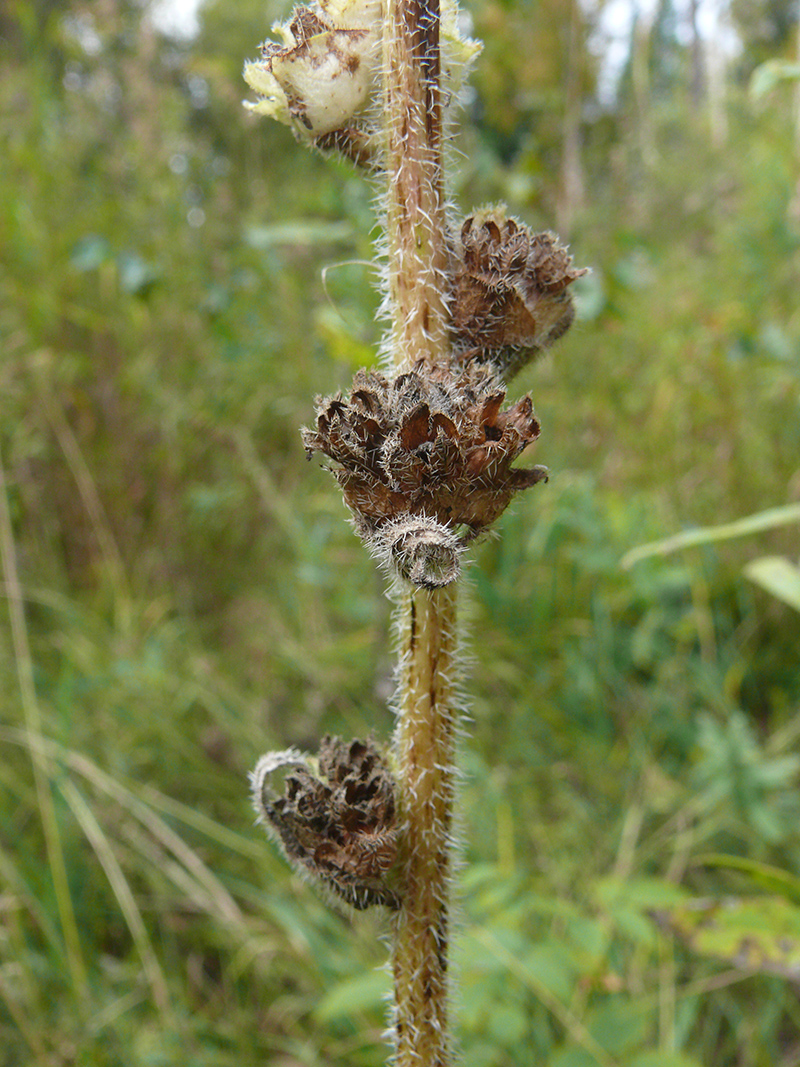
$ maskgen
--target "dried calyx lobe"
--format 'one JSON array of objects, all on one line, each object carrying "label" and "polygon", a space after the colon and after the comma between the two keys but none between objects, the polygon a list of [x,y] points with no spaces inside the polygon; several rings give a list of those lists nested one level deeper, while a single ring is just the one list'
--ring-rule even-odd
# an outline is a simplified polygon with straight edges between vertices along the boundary
[{"label": "dried calyx lobe", "polygon": [[566,248],[549,232],[535,233],[506,214],[501,205],[477,212],[465,220],[452,250],[450,281],[451,335],[457,361],[477,360],[491,364],[506,381],[566,332],[575,317],[569,285],[588,271],[576,269]]},{"label": "dried calyx lobe", "polygon": [[[389,875],[397,856],[397,821],[393,778],[376,746],[368,741],[345,741],[328,735],[322,739],[318,759],[319,775],[315,774],[308,759],[295,750],[263,756],[252,777],[255,809],[278,837],[289,860],[359,911],[375,903],[398,909],[401,901]],[[271,774],[287,769],[283,796],[275,796],[270,785]]]},{"label": "dried calyx lobe", "polygon": [[431,588],[447,584],[459,575],[459,557],[466,543],[484,530],[503,512],[515,493],[546,478],[545,468],[515,469],[510,466],[523,450],[538,437],[540,428],[527,395],[503,411],[505,390],[491,367],[471,362],[460,370],[432,368],[423,364],[391,380],[375,372],[358,371],[349,397],[339,396],[319,401],[316,429],[302,432],[309,455],[319,451],[335,461],[334,471],[359,533],[376,553],[414,584]]}]

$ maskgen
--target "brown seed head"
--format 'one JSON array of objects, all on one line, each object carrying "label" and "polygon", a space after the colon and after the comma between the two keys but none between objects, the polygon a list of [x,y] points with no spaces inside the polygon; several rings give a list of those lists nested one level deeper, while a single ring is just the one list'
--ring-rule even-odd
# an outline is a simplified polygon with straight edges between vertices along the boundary
[{"label": "brown seed head", "polygon": [[565,333],[573,321],[574,311],[568,285],[588,271],[575,269],[567,250],[551,232],[533,234],[529,229],[506,215],[503,207],[494,207],[466,218],[454,250],[450,298],[452,338],[457,362],[473,359],[492,363],[503,379],[508,380],[526,364]]},{"label": "brown seed head", "polygon": [[[387,875],[397,858],[397,829],[393,779],[375,744],[357,740],[349,742],[328,735],[322,739],[318,758],[319,775],[314,774],[310,762],[295,750],[263,756],[252,775],[253,797],[256,810],[278,837],[288,859],[358,910],[377,903],[397,910],[401,902]],[[275,796],[270,784],[273,772],[287,769],[283,796]]]},{"label": "brown seed head", "polygon": [[482,532],[502,513],[515,493],[546,478],[545,468],[515,469],[511,465],[521,452],[538,437],[540,430],[529,395],[503,410],[505,391],[491,368],[471,364],[455,374],[421,366],[390,381],[377,372],[357,372],[350,395],[319,400],[317,429],[302,431],[307,453],[321,452],[336,463],[334,470],[359,533],[379,555],[392,561],[404,578],[430,588],[454,580],[459,574],[458,556],[465,542]]}]

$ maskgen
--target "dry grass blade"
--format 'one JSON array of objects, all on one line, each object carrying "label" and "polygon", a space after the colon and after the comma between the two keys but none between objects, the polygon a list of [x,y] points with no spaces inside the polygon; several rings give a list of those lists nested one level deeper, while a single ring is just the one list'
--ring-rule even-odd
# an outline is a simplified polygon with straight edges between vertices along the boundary
[{"label": "dry grass blade", "polygon": [[20,1007],[18,998],[10,987],[1,968],[0,971],[0,996],[11,1018],[33,1054],[38,1059],[43,1061],[45,1056],[45,1047],[38,1033],[29,1023],[26,1014]]},{"label": "dry grass blade", "polygon": [[155,838],[184,865],[186,869],[205,890],[216,914],[227,923],[241,925],[244,921],[242,913],[230,894],[193,849],[154,812],[131,792],[86,757],[80,754],[64,750],[63,755],[65,762],[103,792],[112,797],[146,827]]},{"label": "dry grass blade", "polygon": [[263,848],[260,844],[233,831],[203,813],[183,803],[156,790],[151,784],[142,789],[143,800],[153,808],[157,808],[202,833],[210,839],[244,857],[259,859],[263,857]]},{"label": "dry grass blade", "polygon": [[9,508],[4,466],[0,457],[0,549],[9,609],[13,649],[25,725],[24,733],[31,752],[38,806],[46,843],[48,863],[54,886],[69,970],[77,993],[82,996],[86,988],[86,970],[68,882],[63,848],[53,802],[47,759],[41,745],[41,717],[35,689],[32,661],[25,618],[22,593],[17,566],[17,557]]},{"label": "dry grass blade", "polygon": [[[111,798],[136,819],[166,851],[176,858],[186,873],[172,879],[182,890],[186,890],[195,903],[203,902],[203,911],[231,926],[247,931],[244,915],[235,900],[192,847],[141,799],[82,754],[68,749],[40,736],[34,746],[43,758],[58,760],[96,788],[100,792]],[[19,730],[0,730],[0,737],[14,743],[34,747],[29,738]],[[199,829],[208,832],[217,826],[211,818],[199,819]],[[159,868],[165,873],[176,870],[163,864]],[[181,810],[187,810],[175,800],[175,805]]]},{"label": "dry grass blade", "polygon": [[[84,458],[77,440],[65,416],[62,408],[53,395],[40,367],[38,377],[39,392],[47,418],[77,485],[83,505],[89,517],[103,557],[111,587],[126,600],[128,584],[122,557],[113,535],[110,524],[87,463]],[[46,357],[49,353],[41,353]]]},{"label": "dry grass blade", "polygon": [[132,891],[109,840],[86,801],[72,781],[66,781],[59,786],[63,795],[96,855],[113,890],[140,957],[155,1003],[163,1016],[170,1015],[169,998],[166,982]]},{"label": "dry grass blade", "polygon": [[244,469],[255,487],[267,515],[276,521],[287,535],[293,538],[298,536],[298,522],[286,500],[274,482],[271,473],[259,456],[251,433],[241,426],[234,426],[229,428],[226,435],[234,446]]},{"label": "dry grass blade", "polygon": [[[193,888],[191,896],[206,901],[205,911],[229,925],[246,928],[243,914],[231,895],[196,852],[150,808],[148,804],[82,754],[67,749],[55,742],[40,737],[34,745],[43,757],[57,759],[77,773],[101,792],[113,799],[147,829],[154,838],[183,865],[185,869],[202,889]],[[35,747],[21,731],[10,729],[0,731],[0,738]],[[216,825],[209,819],[202,819],[200,828],[205,831]]]},{"label": "dry grass blade", "polygon": [[630,550],[621,560],[622,569],[628,569],[643,560],[656,556],[665,556],[680,550],[744,537],[800,522],[800,504],[792,504],[772,508],[720,525],[687,530],[658,541],[645,544]]},{"label": "dry grass blade", "polygon": [[111,1025],[123,1015],[137,1006],[144,998],[143,992],[137,988],[117,998],[91,1018],[86,1026],[91,1033],[98,1033]]},{"label": "dry grass blade", "polygon": [[127,842],[137,854],[147,861],[151,870],[156,871],[170,882],[180,891],[184,898],[180,903],[180,908],[188,910],[193,909],[198,913],[213,915],[217,910],[210,896],[192,875],[185,866],[171,858],[162,845],[144,830],[141,824],[131,819],[124,819],[118,829],[119,836]]}]

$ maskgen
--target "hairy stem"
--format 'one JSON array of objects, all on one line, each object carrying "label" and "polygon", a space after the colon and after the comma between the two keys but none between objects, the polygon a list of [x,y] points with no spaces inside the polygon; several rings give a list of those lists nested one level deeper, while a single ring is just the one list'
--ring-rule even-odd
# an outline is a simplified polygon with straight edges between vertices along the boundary
[{"label": "hairy stem", "polygon": [[433,365],[447,360],[449,352],[446,307],[446,277],[447,257],[442,170],[442,123],[440,81],[439,0],[387,0],[383,39],[385,162],[388,182],[386,225],[387,229],[392,360],[397,367],[412,367],[420,358]]},{"label": "hairy stem", "polygon": [[455,623],[456,589],[453,584],[433,591],[407,588],[399,605],[399,720],[395,741],[399,803],[402,819],[403,904],[394,922],[393,968],[395,997],[396,1067],[444,1067],[452,1063],[448,1026],[448,901],[450,877],[450,846],[454,784],[453,753],[456,724],[457,640]]},{"label": "hairy stem", "polygon": [[[451,585],[431,591],[405,586],[399,607],[398,725],[395,740],[399,808],[402,816],[401,855],[403,870],[402,904],[394,923],[393,953],[395,1045],[395,1067],[448,1067],[452,1061],[448,1024],[448,987],[450,848],[453,800],[456,662],[456,589]],[[443,189],[440,78],[439,0],[388,0],[383,40],[385,160],[387,177],[387,232],[391,355],[397,370],[413,367],[420,359],[429,367],[446,365],[450,357],[446,300],[447,253]]]}]

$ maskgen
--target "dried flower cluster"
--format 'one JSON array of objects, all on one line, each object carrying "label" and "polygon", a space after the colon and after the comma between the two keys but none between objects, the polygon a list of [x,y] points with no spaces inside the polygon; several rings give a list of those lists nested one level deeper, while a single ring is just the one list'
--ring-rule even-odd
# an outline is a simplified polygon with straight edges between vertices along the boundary
[{"label": "dried flower cluster", "polygon": [[451,329],[455,354],[462,360],[474,359],[491,362],[504,380],[508,380],[526,364],[564,334],[573,321],[574,311],[569,286],[577,278],[588,272],[584,269],[574,269],[570,254],[552,233],[535,233],[506,215],[503,207],[493,207],[466,218],[452,258],[450,299]]},{"label": "dried flower cluster", "polygon": [[358,532],[377,557],[414,585],[433,589],[453,582],[460,574],[460,558],[467,543],[488,528],[506,508],[515,493],[546,478],[545,468],[516,469],[511,465],[540,432],[529,395],[504,410],[505,389],[502,383],[567,331],[575,315],[568,286],[586,271],[575,269],[567,250],[549,233],[534,234],[496,207],[466,218],[451,256],[448,303],[453,351],[450,366],[432,367],[422,361],[412,370],[391,380],[376,372],[358,371],[349,397],[338,396],[318,400],[317,429],[302,431],[308,455],[319,451],[335,462],[334,470]]},{"label": "dried flower cluster", "polygon": [[317,430],[304,430],[303,439],[309,455],[319,451],[336,462],[335,472],[359,533],[380,557],[391,559],[401,575],[415,584],[431,588],[447,584],[459,575],[458,557],[466,542],[481,533],[502,513],[515,493],[547,478],[545,468],[515,469],[510,465],[538,437],[540,428],[528,395],[503,411],[505,391],[491,368],[473,363],[458,371],[436,371],[422,365],[391,380],[376,372],[357,372],[349,398],[340,395],[318,401]]},{"label": "dried flower cluster", "polygon": [[[295,749],[269,753],[260,759],[251,777],[254,807],[262,820],[276,834],[289,861],[358,910],[377,903],[397,910],[401,899],[391,884],[390,873],[397,856],[397,836],[394,780],[374,743],[357,740],[348,742],[325,735],[320,745],[317,775],[310,759]],[[277,796],[270,785],[273,773],[286,770],[283,796]]]}]

